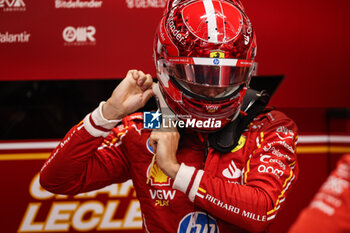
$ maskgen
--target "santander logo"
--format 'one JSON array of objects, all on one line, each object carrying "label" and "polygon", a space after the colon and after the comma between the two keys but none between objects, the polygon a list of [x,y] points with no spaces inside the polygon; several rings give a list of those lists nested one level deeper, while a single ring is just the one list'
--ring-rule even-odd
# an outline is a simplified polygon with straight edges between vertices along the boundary
[{"label": "santander logo", "polygon": [[242,171],[238,168],[237,167],[235,164],[233,160],[231,160],[231,162],[228,167],[229,168],[224,169],[222,173],[224,177],[231,179],[239,178],[242,174]]}]

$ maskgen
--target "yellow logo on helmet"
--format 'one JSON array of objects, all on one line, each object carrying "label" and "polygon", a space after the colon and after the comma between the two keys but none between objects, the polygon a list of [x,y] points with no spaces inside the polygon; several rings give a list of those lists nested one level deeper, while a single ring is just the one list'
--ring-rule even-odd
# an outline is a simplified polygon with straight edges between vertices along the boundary
[{"label": "yellow logo on helmet", "polygon": [[215,50],[217,51],[211,51],[210,54],[210,58],[225,58],[225,53],[221,51]]}]

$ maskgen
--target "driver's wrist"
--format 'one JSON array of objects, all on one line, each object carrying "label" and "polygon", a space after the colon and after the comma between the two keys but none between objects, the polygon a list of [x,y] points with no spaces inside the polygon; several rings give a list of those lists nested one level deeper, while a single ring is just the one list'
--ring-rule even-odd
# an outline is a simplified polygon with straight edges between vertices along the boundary
[{"label": "driver's wrist", "polygon": [[166,170],[168,176],[172,179],[174,180],[177,174],[179,169],[180,169],[180,164],[176,163],[177,164],[173,164],[170,166],[168,166],[167,172]]},{"label": "driver's wrist", "polygon": [[119,120],[123,118],[124,116],[125,115],[121,113],[118,108],[113,105],[107,100],[102,106],[102,114],[105,119],[110,120]]}]

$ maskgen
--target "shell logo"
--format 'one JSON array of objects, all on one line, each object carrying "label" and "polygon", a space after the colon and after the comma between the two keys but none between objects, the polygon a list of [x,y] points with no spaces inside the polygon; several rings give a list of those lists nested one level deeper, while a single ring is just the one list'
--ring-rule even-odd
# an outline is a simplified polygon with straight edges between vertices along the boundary
[{"label": "shell logo", "polygon": [[151,169],[150,165],[147,170],[147,176],[145,177],[148,177],[149,172],[150,174],[150,182],[152,186],[170,186],[170,180],[171,178],[165,175],[161,169],[160,169],[156,163],[155,163]]}]

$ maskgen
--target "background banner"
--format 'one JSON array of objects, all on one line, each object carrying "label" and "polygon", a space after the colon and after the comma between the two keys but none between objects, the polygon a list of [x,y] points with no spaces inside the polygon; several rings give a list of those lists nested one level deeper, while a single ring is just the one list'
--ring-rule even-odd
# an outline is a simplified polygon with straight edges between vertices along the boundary
[{"label": "background banner", "polygon": [[142,221],[140,208],[134,190],[131,180],[121,184],[114,184],[99,190],[72,196],[53,194],[43,189],[39,183],[39,171],[45,160],[50,154],[50,152],[59,142],[46,140],[38,141],[28,140],[30,141],[11,141],[4,143],[0,143],[0,172],[2,188],[0,194],[0,216],[3,232],[94,232],[98,231],[105,232],[142,232]]},{"label": "background banner", "polygon": [[[108,79],[123,78],[129,69],[140,69],[155,76],[155,71],[152,56],[153,40],[157,25],[162,15],[166,0],[0,0],[0,80],[44,80],[71,79]],[[268,1],[252,0],[241,0],[256,32],[258,48],[257,60],[258,64],[258,75],[286,75],[285,79],[277,93],[273,103],[281,106],[296,107],[342,107],[349,106],[350,93],[347,89],[350,79],[344,78],[348,72],[347,66],[348,60],[347,56],[350,52],[350,33],[347,29],[349,1],[343,0],[335,0],[330,4],[321,4],[316,0],[296,2],[273,0]],[[290,92],[298,90],[298,95]],[[333,90],[337,90],[337,94],[331,94]]]}]

